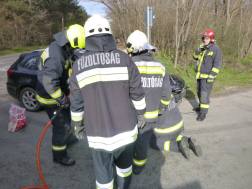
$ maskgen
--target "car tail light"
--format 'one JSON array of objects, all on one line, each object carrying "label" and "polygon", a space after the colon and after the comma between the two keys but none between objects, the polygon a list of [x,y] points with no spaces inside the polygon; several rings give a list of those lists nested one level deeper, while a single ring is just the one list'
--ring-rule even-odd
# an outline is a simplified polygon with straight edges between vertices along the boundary
[{"label": "car tail light", "polygon": [[8,69],[7,72],[7,77],[9,77],[13,72],[13,70],[12,69]]}]

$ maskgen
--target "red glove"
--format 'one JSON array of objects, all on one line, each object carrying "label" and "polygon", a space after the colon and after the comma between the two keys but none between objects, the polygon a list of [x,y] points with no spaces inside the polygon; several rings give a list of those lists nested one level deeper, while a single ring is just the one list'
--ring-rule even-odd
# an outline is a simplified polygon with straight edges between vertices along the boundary
[{"label": "red glove", "polygon": [[67,109],[70,105],[71,104],[69,99],[67,97],[67,102],[62,105],[61,106],[65,109]]}]

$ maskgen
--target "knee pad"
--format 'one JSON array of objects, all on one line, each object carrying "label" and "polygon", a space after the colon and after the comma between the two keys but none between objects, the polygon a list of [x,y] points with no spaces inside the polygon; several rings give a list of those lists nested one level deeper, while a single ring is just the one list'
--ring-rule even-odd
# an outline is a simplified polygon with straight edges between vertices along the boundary
[{"label": "knee pad", "polygon": [[207,92],[205,91],[201,91],[200,94],[201,95],[200,98],[200,102],[203,104],[208,104],[207,96]]}]

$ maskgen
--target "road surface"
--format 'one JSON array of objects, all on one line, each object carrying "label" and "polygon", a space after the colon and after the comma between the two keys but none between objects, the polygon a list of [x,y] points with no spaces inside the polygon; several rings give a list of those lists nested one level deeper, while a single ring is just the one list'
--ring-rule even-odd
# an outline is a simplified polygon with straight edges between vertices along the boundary
[{"label": "road surface", "polygon": [[[201,122],[196,121],[196,113],[192,111],[192,106],[197,105],[194,99],[184,99],[179,108],[183,116],[185,127],[183,135],[194,137],[200,144],[203,150],[203,155],[201,158],[197,157],[191,152],[191,160],[186,160],[180,153],[165,152],[161,152],[151,149],[149,149],[146,167],[140,175],[133,175],[132,181],[130,187],[132,189],[213,189],[225,188],[232,189],[242,188],[243,189],[250,189],[252,185],[252,144],[251,140],[252,136],[252,90],[242,93],[238,93],[211,99],[211,103],[209,113],[205,121]],[[26,112],[27,122],[26,127],[13,133],[7,131],[10,103],[20,104],[19,102],[8,95],[6,89],[6,71],[0,71],[0,162],[0,189],[17,189],[29,186],[42,186],[36,164],[36,149],[39,138],[46,124],[49,120],[44,110],[36,113]],[[87,143],[81,141],[74,145],[68,147],[68,154],[77,161],[75,166],[67,167],[52,163],[51,140],[52,131],[51,126],[46,133],[42,142],[41,150],[40,154],[42,170],[46,181],[50,189],[84,189],[95,188],[95,177],[91,151],[88,147]],[[4,57],[0,57],[0,70],[7,70],[10,65],[18,57],[12,56]]]}]

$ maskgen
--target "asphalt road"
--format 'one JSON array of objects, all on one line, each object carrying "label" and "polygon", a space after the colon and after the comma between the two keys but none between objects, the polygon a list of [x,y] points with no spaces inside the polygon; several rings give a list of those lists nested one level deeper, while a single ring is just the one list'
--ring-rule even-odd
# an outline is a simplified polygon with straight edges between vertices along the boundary
[{"label": "asphalt road", "polygon": [[[145,169],[139,176],[133,175],[130,189],[150,189],[154,188],[173,189],[220,189],[224,188],[233,189],[250,189],[252,185],[252,144],[251,140],[252,136],[252,89],[246,92],[233,94],[216,98],[211,98],[210,110],[205,121],[201,122],[196,121],[196,113],[192,111],[192,106],[196,106],[196,102],[192,99],[188,100],[184,99],[179,108],[183,116],[185,124],[185,130],[182,135],[194,137],[200,144],[203,150],[203,156],[198,158],[191,151],[191,160],[186,160],[180,153],[164,152],[160,152],[149,148],[147,163]],[[10,102],[20,105],[18,101],[10,97],[6,91],[6,71],[0,71],[0,169],[0,189],[16,189],[29,186],[42,186],[36,164],[36,150],[39,138],[45,126],[49,120],[45,112],[41,111],[36,113],[26,112],[27,122],[26,126],[22,129],[13,133],[7,132]],[[52,163],[51,140],[51,126],[46,133],[42,142],[40,155],[42,170],[45,179],[50,189],[84,189],[95,188],[95,177],[91,151],[88,147],[87,143],[81,141],[74,145],[68,148],[68,152],[71,157],[76,160],[76,165],[70,167],[66,167]],[[0,69],[8,69],[9,65],[0,56]]]}]

